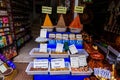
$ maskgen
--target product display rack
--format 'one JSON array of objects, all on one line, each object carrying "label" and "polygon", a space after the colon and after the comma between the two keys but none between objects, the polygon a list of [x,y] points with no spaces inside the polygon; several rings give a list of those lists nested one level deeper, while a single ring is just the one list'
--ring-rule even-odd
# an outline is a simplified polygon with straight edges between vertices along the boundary
[{"label": "product display rack", "polygon": [[30,16],[29,12],[31,9],[30,8],[29,1],[25,1],[15,0],[9,0],[10,8],[9,6],[10,10],[9,14],[10,12],[11,22],[12,29],[14,40],[15,41],[17,46],[17,50],[19,50],[24,44],[30,40],[31,36],[30,26],[31,26],[30,20]]},{"label": "product display rack", "polygon": [[10,59],[16,56],[17,55],[15,42],[13,40],[12,34],[11,30],[10,21],[8,10],[7,5],[8,7],[6,0],[1,0],[0,3],[1,4],[0,7],[0,53],[2,53],[8,58],[6,59]]}]

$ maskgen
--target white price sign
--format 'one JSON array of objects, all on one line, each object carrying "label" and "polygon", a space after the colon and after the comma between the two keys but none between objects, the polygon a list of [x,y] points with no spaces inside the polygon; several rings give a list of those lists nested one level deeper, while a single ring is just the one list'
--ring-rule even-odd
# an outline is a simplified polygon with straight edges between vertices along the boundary
[{"label": "white price sign", "polygon": [[2,64],[1,66],[0,64],[0,71],[3,73],[8,69]]},{"label": "white price sign", "polygon": [[65,68],[65,63],[64,59],[52,59],[51,62],[51,67],[52,69],[57,68]]},{"label": "white price sign", "polygon": [[48,68],[48,59],[34,59],[34,68]]},{"label": "white price sign", "polygon": [[71,54],[75,54],[79,52],[78,51],[74,44],[69,46],[69,51],[70,49]]},{"label": "white price sign", "polygon": [[41,29],[40,32],[40,37],[45,38],[46,38],[47,33],[47,29]]},{"label": "white price sign", "polygon": [[56,50],[56,52],[63,52],[63,47],[64,45],[60,43],[57,43]]},{"label": "white price sign", "polygon": [[47,52],[47,44],[40,44],[40,48],[39,52]]},{"label": "white price sign", "polygon": [[87,66],[86,55],[79,55],[79,66]]},{"label": "white price sign", "polygon": [[79,68],[79,57],[72,57],[70,59],[72,69],[73,68]]}]

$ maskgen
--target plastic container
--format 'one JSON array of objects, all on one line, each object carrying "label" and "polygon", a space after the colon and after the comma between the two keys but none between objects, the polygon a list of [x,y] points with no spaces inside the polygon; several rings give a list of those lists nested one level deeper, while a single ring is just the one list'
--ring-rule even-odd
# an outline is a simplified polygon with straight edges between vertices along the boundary
[{"label": "plastic container", "polygon": [[86,55],[88,58],[89,55],[86,51],[85,49],[78,49],[78,53],[74,54],[70,54],[70,51],[69,53],[71,57],[75,57],[81,55]]},{"label": "plastic container", "polygon": [[44,71],[38,71],[40,70],[34,71],[30,71],[31,67],[33,67],[33,62],[30,62],[25,71],[28,75],[41,75],[39,74],[43,75],[47,75],[49,71],[49,67],[48,70]]},{"label": "plastic container", "polygon": [[52,54],[52,52],[55,52],[55,49],[51,49],[50,52],[51,59],[52,58],[68,58],[69,56],[69,52],[68,52],[65,54],[60,54],[62,53],[58,54]]},{"label": "plastic container", "polygon": [[93,71],[90,67],[89,70],[90,71],[85,72],[73,71],[75,72],[71,71],[72,76],[73,75],[90,75],[94,72]]},{"label": "plastic container", "polygon": [[68,27],[56,27],[56,32],[66,32],[67,28]]},{"label": "plastic container", "polygon": [[43,29],[47,29],[48,32],[52,32],[54,28],[55,27],[53,27],[41,26]]},{"label": "plastic container", "polygon": [[61,75],[70,74],[70,69],[71,71],[69,62],[65,62],[65,66],[69,69],[68,70],[62,71],[51,71],[50,69],[50,75]]},{"label": "plastic container", "polygon": [[41,52],[39,52],[39,48],[34,48],[30,51],[29,55],[32,57],[38,58],[39,57],[49,57],[49,55],[50,49],[48,47],[48,52],[47,53]]}]

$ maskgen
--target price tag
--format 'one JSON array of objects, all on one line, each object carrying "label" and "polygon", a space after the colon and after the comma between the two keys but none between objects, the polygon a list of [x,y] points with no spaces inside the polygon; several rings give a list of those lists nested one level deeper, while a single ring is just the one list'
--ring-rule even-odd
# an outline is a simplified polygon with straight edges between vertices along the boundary
[{"label": "price tag", "polygon": [[47,52],[47,44],[40,44],[40,48],[39,52]]},{"label": "price tag", "polygon": [[76,38],[78,39],[82,39],[82,35],[80,34],[76,34]]},{"label": "price tag", "polygon": [[58,6],[57,9],[57,13],[59,13],[66,14],[67,8],[66,7]]},{"label": "price tag", "polygon": [[49,34],[49,38],[55,38],[55,34]]},{"label": "price tag", "polygon": [[56,39],[62,39],[62,34],[56,34]]},{"label": "price tag", "polygon": [[75,34],[69,34],[69,38],[73,40],[74,38],[75,40]]},{"label": "price tag", "polygon": [[62,38],[66,40],[68,40],[68,34],[63,34]]},{"label": "price tag", "polygon": [[65,63],[64,59],[52,59],[51,62],[51,68],[54,68],[52,69],[57,68],[65,68]]},{"label": "price tag", "polygon": [[79,66],[87,66],[86,55],[79,55]]},{"label": "price tag", "polygon": [[46,59],[34,59],[34,68],[48,68],[48,60]]},{"label": "price tag", "polygon": [[75,54],[79,52],[78,51],[74,44],[69,46],[69,51],[70,49],[71,54]]},{"label": "price tag", "polygon": [[63,47],[64,45],[60,43],[57,43],[56,50],[56,52],[63,52]]},{"label": "price tag", "polygon": [[74,12],[77,13],[83,13],[84,9],[84,7],[82,6],[75,6],[74,8]]},{"label": "price tag", "polygon": [[45,38],[46,38],[47,33],[47,29],[41,29],[40,32],[40,37]]},{"label": "price tag", "polygon": [[72,57],[70,59],[72,69],[73,68],[79,68],[79,57]]},{"label": "price tag", "polygon": [[8,69],[2,64],[1,66],[0,64],[0,71],[3,73]]},{"label": "price tag", "polygon": [[42,6],[42,13],[52,14],[52,7]]}]

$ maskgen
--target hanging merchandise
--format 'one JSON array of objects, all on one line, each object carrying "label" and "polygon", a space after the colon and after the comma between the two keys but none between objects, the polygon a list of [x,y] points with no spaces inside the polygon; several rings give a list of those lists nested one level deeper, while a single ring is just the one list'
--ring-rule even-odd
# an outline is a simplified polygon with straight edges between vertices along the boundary
[{"label": "hanging merchandise", "polygon": [[71,32],[76,33],[80,33],[83,28],[83,23],[82,25],[80,20],[79,15],[77,15],[72,22],[69,27]]},{"label": "hanging merchandise", "polygon": [[46,29],[50,32],[53,31],[54,26],[53,25],[51,20],[48,14],[46,14],[46,15],[43,26],[40,26],[44,29]]},{"label": "hanging merchandise", "polygon": [[61,14],[57,24],[56,27],[56,31],[59,32],[65,32],[67,28],[65,24],[65,22],[62,14]]}]

